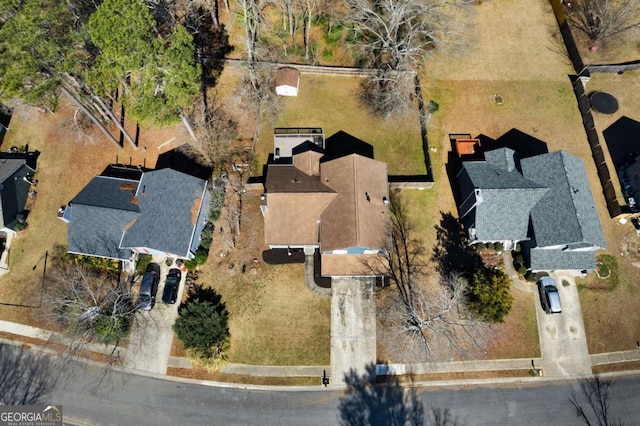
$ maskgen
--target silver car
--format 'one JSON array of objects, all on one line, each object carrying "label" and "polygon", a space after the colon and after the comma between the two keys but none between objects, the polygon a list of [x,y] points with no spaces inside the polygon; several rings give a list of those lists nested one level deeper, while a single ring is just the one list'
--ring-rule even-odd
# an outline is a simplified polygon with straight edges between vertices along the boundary
[{"label": "silver car", "polygon": [[555,281],[550,277],[543,277],[538,283],[539,290],[541,303],[542,307],[547,314],[554,313],[561,313],[562,311],[560,297],[556,285]]}]

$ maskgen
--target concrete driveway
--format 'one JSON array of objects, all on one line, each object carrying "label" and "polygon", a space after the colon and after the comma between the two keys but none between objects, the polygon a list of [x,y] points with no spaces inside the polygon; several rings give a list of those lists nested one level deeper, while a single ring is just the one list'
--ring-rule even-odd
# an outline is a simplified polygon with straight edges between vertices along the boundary
[{"label": "concrete driveway", "polygon": [[333,384],[339,384],[344,382],[346,377],[354,371],[359,375],[366,374],[367,366],[376,364],[376,327],[375,278],[369,277],[332,277],[331,322],[331,380]]},{"label": "concrete driveway", "polygon": [[546,314],[540,305],[539,293],[536,288],[536,310],[540,342],[540,346],[544,375],[548,377],[563,377],[580,376],[592,373],[577,287],[574,278],[561,272],[556,272],[549,275],[555,280],[560,296],[562,307],[562,314]]},{"label": "concrete driveway", "polygon": [[[154,258],[154,262],[159,264],[161,268],[161,274],[155,307],[147,312],[137,312],[130,333],[130,338],[123,365],[128,368],[153,373],[166,374],[173,336],[172,326],[177,316],[178,307],[184,290],[186,273],[183,272],[176,304],[171,305],[163,304],[162,297],[166,276],[170,268],[175,267],[166,265],[164,259],[158,259]],[[140,285],[140,280],[134,285]]]}]

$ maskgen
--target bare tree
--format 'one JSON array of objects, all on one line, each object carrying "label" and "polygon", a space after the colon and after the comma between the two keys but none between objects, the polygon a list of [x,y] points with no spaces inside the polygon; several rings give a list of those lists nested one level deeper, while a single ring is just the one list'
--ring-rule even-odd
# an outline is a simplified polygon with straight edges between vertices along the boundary
[{"label": "bare tree", "polygon": [[392,244],[389,264],[384,272],[389,278],[392,284],[386,306],[382,308],[382,320],[395,332],[393,338],[402,342],[402,356],[406,358],[429,359],[450,359],[455,356],[460,357],[470,357],[483,348],[486,342],[485,338],[489,330],[488,326],[475,318],[466,310],[465,297],[466,281],[461,275],[453,273],[442,276],[438,283],[432,284],[427,282],[426,270],[424,262],[424,244],[417,235],[400,196],[392,193],[391,200],[391,222]]},{"label": "bare tree", "polygon": [[597,374],[592,378],[587,378],[580,383],[580,395],[573,391],[569,400],[572,405],[576,408],[576,415],[581,418],[586,425],[611,426],[623,426],[622,420],[612,418],[609,408],[610,398],[610,389],[614,383],[610,380],[601,379]]},{"label": "bare tree", "polygon": [[214,176],[219,176],[226,172],[239,153],[235,143],[238,137],[238,124],[227,111],[227,106],[214,95],[206,102],[197,102],[191,115],[194,126],[194,131],[197,137],[191,141],[188,154],[199,158],[198,162],[212,167]]},{"label": "bare tree", "polygon": [[47,269],[43,297],[43,304],[46,308],[43,313],[44,317],[62,327],[70,338],[69,347],[71,351],[80,349],[83,344],[96,341],[100,343],[118,345],[121,339],[125,337],[131,320],[135,312],[132,294],[128,284],[119,279],[119,272],[103,271],[77,263],[72,257],[65,255],[63,251],[59,250],[51,259],[51,266]]},{"label": "bare tree", "polygon": [[258,59],[258,41],[261,28],[266,25],[267,21],[265,10],[270,0],[237,0],[242,20],[249,71],[249,75],[251,83],[256,90],[259,83],[255,68],[255,64]]},{"label": "bare tree", "polygon": [[571,26],[587,37],[590,42],[595,43],[609,41],[616,38],[629,30],[640,28],[640,0],[577,0],[565,2],[566,8],[565,8],[567,19]]},{"label": "bare tree", "polygon": [[415,1],[411,0],[346,0],[352,10],[346,22],[353,25],[360,37],[358,46],[362,49],[371,67],[379,69],[381,72],[363,85],[364,94],[363,99],[366,105],[373,105],[372,111],[379,114],[387,115],[407,105],[406,99],[413,93],[413,75],[404,73],[415,71],[427,53],[433,49],[435,43],[444,27],[446,20],[442,11],[447,2],[440,0]]},{"label": "bare tree", "polygon": [[367,107],[371,113],[382,117],[401,116],[411,113],[412,110],[416,110],[417,100],[414,90],[415,73],[407,71],[405,72],[387,70],[385,71],[380,71],[374,76],[368,78],[362,81],[359,94],[361,103]]},{"label": "bare tree", "polygon": [[439,0],[428,0],[420,2],[409,0],[385,0],[381,1],[365,0],[346,0],[351,9],[351,14],[348,18],[348,22],[355,26],[362,39],[362,46],[372,66],[384,70],[405,71],[412,70],[418,65],[425,53],[431,49],[437,38],[442,28],[443,18],[442,9],[446,2]]}]

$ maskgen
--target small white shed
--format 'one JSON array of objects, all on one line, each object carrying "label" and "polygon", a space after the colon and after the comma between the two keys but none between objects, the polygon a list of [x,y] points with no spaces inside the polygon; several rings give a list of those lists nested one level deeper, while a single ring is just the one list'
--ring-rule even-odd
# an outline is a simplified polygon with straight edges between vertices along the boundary
[{"label": "small white shed", "polygon": [[275,78],[275,86],[276,94],[280,96],[298,96],[299,79],[300,71],[297,69],[289,67],[282,67],[277,70]]}]

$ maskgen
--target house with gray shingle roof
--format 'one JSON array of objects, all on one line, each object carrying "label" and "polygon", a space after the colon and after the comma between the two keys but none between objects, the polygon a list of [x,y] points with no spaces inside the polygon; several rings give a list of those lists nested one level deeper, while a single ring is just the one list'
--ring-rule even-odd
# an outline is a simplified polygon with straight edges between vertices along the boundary
[{"label": "house with gray shingle roof", "polygon": [[20,215],[23,214],[28,197],[35,171],[29,164],[26,156],[6,158],[0,154],[0,229],[14,232],[15,227],[20,221]]},{"label": "house with gray shingle roof", "polygon": [[459,217],[468,233],[471,244],[497,242],[503,243],[506,249],[511,249],[520,242],[526,260],[532,271],[565,270],[583,271],[595,269],[595,250],[607,248],[582,160],[563,151],[541,154],[522,159],[510,148],[501,148],[485,153],[484,160],[462,161],[462,168],[457,176],[460,192]]},{"label": "house with gray shingle roof", "polygon": [[192,259],[200,242],[200,235],[208,219],[210,199],[206,181],[171,169],[162,169],[129,174],[125,177],[104,175],[94,177],[66,207],[61,219],[68,223],[68,252],[73,253],[129,261],[135,252],[184,259]]}]

